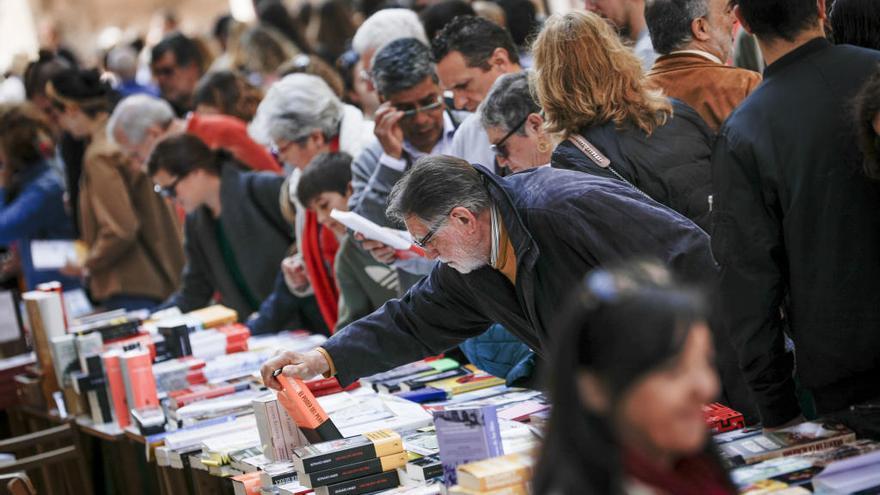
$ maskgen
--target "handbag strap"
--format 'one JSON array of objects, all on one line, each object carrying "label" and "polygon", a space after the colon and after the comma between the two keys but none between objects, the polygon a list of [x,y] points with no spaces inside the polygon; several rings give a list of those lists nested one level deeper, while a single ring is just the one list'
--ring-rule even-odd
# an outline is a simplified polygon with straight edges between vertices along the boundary
[{"label": "handbag strap", "polygon": [[590,142],[583,136],[578,134],[574,134],[567,139],[588,158],[601,168],[609,170],[616,178],[630,186],[648,198],[653,199],[651,196],[627,179],[611,166],[611,160],[600,151]]}]

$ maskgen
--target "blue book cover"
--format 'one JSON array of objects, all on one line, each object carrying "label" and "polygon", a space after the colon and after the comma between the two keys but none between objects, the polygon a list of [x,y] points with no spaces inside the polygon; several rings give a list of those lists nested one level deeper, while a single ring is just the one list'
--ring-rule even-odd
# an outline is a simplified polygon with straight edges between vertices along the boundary
[{"label": "blue book cover", "polygon": [[426,387],[418,390],[403,392],[398,392],[394,394],[399,397],[407,400],[421,404],[434,401],[445,400],[447,397],[447,393],[443,390],[438,389],[431,387]]},{"label": "blue book cover", "polygon": [[495,406],[484,406],[476,408],[467,408],[439,411],[434,412],[434,421],[438,442],[440,459],[443,466],[444,485],[449,486],[457,484],[456,466],[503,455],[503,450],[499,425]]}]

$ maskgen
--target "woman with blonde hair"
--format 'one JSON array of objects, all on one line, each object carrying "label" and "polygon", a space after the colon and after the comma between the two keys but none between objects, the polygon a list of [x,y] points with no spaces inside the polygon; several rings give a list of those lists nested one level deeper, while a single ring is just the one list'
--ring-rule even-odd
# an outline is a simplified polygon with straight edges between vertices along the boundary
[{"label": "woman with blonde hair", "polygon": [[576,170],[627,182],[653,199],[679,212],[705,229],[708,223],[711,190],[710,167],[712,132],[698,114],[683,102],[665,97],[648,86],[640,61],[601,17],[588,12],[572,12],[567,14],[550,16],[533,45],[536,95],[544,112],[548,132],[561,133],[565,140],[554,151],[551,162],[554,167]]}]

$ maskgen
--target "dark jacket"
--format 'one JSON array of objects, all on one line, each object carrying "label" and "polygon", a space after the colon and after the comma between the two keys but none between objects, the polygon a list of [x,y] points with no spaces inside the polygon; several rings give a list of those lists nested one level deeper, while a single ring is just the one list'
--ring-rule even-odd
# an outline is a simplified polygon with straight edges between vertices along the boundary
[{"label": "dark jacket", "polygon": [[548,349],[554,322],[570,292],[588,271],[597,266],[636,257],[652,257],[666,263],[685,281],[712,284],[717,274],[707,235],[686,218],[644,196],[623,183],[586,174],[545,167],[503,178],[488,174],[476,167],[485,178],[490,195],[498,209],[515,251],[517,260],[517,282],[515,288],[502,273],[487,266],[464,275],[444,264],[438,264],[430,275],[411,288],[401,299],[391,300],[373,314],[350,325],[333,336],[323,345],[334,361],[341,382],[347,384],[358,378],[441,352],[484,332],[493,321],[499,323],[541,355]]},{"label": "dark jacket", "polygon": [[221,303],[236,310],[242,321],[259,308],[253,306],[235,281],[225,260],[218,242],[216,222],[220,223],[233,252],[236,263],[252,296],[261,301],[271,293],[283,259],[294,238],[292,231],[281,215],[278,199],[283,177],[267,172],[243,172],[233,161],[222,165],[220,193],[222,209],[220,217],[216,220],[206,206],[202,207],[187,216],[185,227],[185,247],[187,262],[183,272],[183,281],[180,290],[169,298],[162,306],[177,306],[185,312],[199,308],[207,304],[215,292],[219,292]]},{"label": "dark jacket", "polygon": [[[611,167],[637,188],[655,200],[679,212],[692,220],[704,229],[708,229],[709,199],[711,192],[710,161],[714,136],[712,132],[697,112],[679,100],[671,99],[673,113],[664,126],[656,127],[650,137],[633,124],[626,124],[620,129],[612,122],[583,129],[580,133],[611,161]],[[598,166],[570,142],[566,140],[559,144],[552,156],[551,163],[553,167],[580,171],[603,177],[618,179],[610,170]]]},{"label": "dark jacket", "polygon": [[794,394],[793,356],[786,352],[779,306],[783,306],[795,346],[799,382],[812,392],[819,414],[842,409],[853,403],[880,396],[880,211],[880,185],[864,177],[849,108],[851,98],[870,74],[877,70],[880,52],[849,46],[835,46],[816,38],[767,67],[763,84],[732,113],[721,130],[711,163],[715,188],[712,247],[722,267],[721,288],[735,346],[766,426],[776,426],[796,417],[801,412]]},{"label": "dark jacket", "polygon": [[10,197],[11,189],[4,187],[0,188],[0,244],[7,245],[17,242],[21,259],[22,270],[28,291],[33,290],[37,284],[59,280],[66,290],[80,287],[79,279],[64,276],[57,270],[35,270],[31,250],[31,242],[35,240],[63,239],[70,240],[74,238],[73,222],[65,210],[64,199],[64,186],[61,178],[45,160],[28,166],[14,179],[17,184],[15,197]]}]

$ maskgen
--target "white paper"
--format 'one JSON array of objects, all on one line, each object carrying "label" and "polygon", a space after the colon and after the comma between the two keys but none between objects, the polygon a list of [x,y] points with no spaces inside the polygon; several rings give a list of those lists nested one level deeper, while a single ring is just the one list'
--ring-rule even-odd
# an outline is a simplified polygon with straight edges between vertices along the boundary
[{"label": "white paper", "polygon": [[409,250],[412,246],[412,241],[408,232],[391,229],[386,227],[382,227],[354,212],[344,212],[334,209],[331,213],[331,217],[344,225],[348,228],[363,235],[367,239],[377,241],[382,243],[397,250]]},{"label": "white paper", "polygon": [[21,332],[16,312],[16,305],[11,291],[0,291],[0,342],[9,342],[19,340]]},{"label": "white paper", "polygon": [[30,244],[33,265],[35,270],[57,270],[65,266],[68,262],[75,263],[77,258],[73,240],[33,240]]}]

